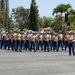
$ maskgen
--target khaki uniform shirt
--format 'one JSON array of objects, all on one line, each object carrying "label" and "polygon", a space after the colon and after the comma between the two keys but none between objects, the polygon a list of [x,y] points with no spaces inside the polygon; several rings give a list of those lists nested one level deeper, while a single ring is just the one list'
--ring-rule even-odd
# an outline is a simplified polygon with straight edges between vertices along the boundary
[{"label": "khaki uniform shirt", "polygon": [[63,34],[58,34],[59,40],[63,40]]},{"label": "khaki uniform shirt", "polygon": [[58,36],[55,36],[54,39],[54,41],[58,41]]},{"label": "khaki uniform shirt", "polygon": [[17,33],[15,33],[13,34],[14,40],[17,40]]},{"label": "khaki uniform shirt", "polygon": [[19,33],[17,39],[20,40],[21,40],[22,35],[20,34]]},{"label": "khaki uniform shirt", "polygon": [[2,39],[2,35],[0,33],[0,41]]},{"label": "khaki uniform shirt", "polygon": [[74,38],[73,35],[69,35],[68,42],[70,42],[68,43],[73,42]]},{"label": "khaki uniform shirt", "polygon": [[42,41],[43,41],[43,35],[39,35],[39,40]]}]

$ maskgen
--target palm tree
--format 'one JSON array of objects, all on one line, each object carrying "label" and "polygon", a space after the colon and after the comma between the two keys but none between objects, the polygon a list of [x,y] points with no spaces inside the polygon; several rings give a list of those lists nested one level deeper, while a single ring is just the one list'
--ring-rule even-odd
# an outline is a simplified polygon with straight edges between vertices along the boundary
[{"label": "palm tree", "polygon": [[66,4],[61,4],[59,5],[55,8],[53,10],[53,14],[52,12],[53,16],[56,12],[56,14],[59,13],[62,15],[64,12],[68,11],[68,9],[72,7],[70,4],[64,5]]}]

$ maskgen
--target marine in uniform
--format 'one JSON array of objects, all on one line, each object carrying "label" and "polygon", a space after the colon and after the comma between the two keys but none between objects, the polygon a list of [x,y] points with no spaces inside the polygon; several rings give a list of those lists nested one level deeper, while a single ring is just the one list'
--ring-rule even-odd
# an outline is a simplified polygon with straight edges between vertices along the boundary
[{"label": "marine in uniform", "polygon": [[35,37],[36,46],[36,50],[39,50],[39,35],[40,34],[36,33],[36,39]]},{"label": "marine in uniform", "polygon": [[26,48],[26,41],[25,34],[22,34],[22,47],[24,51]]},{"label": "marine in uniform", "polygon": [[50,32],[48,39],[49,37],[49,50],[52,50],[52,36]]},{"label": "marine in uniform", "polygon": [[18,52],[18,50],[17,45],[18,47],[17,42],[18,44],[17,39],[17,33],[14,33],[13,36],[14,40],[13,38],[13,49]]},{"label": "marine in uniform", "polygon": [[0,48],[1,50],[2,42],[2,35],[0,33]]},{"label": "marine in uniform", "polygon": [[17,43],[18,49],[21,53],[22,49],[22,37],[21,33],[18,33],[17,38]]},{"label": "marine in uniform", "polygon": [[67,33],[65,34],[64,35],[64,40],[65,52],[68,47],[68,42],[69,34]]},{"label": "marine in uniform", "polygon": [[[69,55],[75,55],[74,48],[74,43],[73,39],[74,41],[74,37],[73,33],[70,33],[68,39],[68,43],[69,51]],[[71,54],[71,52],[72,52],[72,53]]]},{"label": "marine in uniform", "polygon": [[31,39],[30,41],[32,34],[27,33],[26,36],[26,51],[27,49],[30,50],[31,43]]},{"label": "marine in uniform", "polygon": [[62,33],[58,33],[58,51],[60,46],[63,51],[63,34]]},{"label": "marine in uniform", "polygon": [[41,32],[39,35],[39,46],[43,52],[43,34]]},{"label": "marine in uniform", "polygon": [[36,34],[33,33],[32,40],[31,45],[32,43],[32,50],[33,48],[35,53],[36,51]]},{"label": "marine in uniform", "polygon": [[55,33],[53,39],[53,51],[56,51],[54,50],[58,51],[58,37],[57,33]]},{"label": "marine in uniform", "polygon": [[7,33],[5,37],[4,44],[4,49],[7,49],[9,46],[9,34]]},{"label": "marine in uniform", "polygon": [[44,42],[44,51],[46,51],[46,48],[49,53],[49,34],[45,34],[44,39],[45,37]]}]

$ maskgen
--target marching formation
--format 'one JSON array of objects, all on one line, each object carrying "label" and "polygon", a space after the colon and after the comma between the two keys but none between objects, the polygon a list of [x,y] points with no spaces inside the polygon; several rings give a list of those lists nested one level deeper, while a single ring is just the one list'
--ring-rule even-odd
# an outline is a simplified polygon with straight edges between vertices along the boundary
[{"label": "marching formation", "polygon": [[32,51],[33,49],[35,53],[37,50],[45,51],[49,51],[47,52],[52,51],[59,51],[59,48],[62,48],[60,49],[66,51],[67,48],[69,51],[69,55],[73,55],[71,54],[75,55],[74,49],[75,43],[75,34],[73,33],[67,33],[63,34],[62,32],[56,33],[30,33],[24,34],[19,32],[15,33],[17,32],[13,32],[9,33],[11,32],[4,34],[6,35],[0,34],[0,49],[5,49],[6,51],[6,49],[10,50],[14,51],[13,50],[18,52],[18,51],[22,52],[20,51],[24,50],[28,51],[26,50]]}]

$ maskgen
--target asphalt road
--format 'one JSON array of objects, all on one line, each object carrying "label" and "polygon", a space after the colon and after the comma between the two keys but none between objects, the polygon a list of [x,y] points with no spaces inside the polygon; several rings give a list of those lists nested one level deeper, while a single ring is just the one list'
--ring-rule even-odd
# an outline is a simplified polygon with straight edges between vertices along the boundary
[{"label": "asphalt road", "polygon": [[17,52],[5,50],[0,50],[0,75],[75,75],[75,56],[69,56],[68,51],[64,52],[66,51],[52,52],[44,52],[40,51],[34,52],[33,51],[31,52],[27,51]]}]

